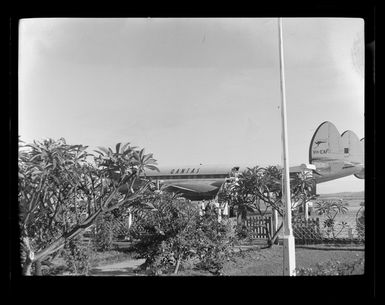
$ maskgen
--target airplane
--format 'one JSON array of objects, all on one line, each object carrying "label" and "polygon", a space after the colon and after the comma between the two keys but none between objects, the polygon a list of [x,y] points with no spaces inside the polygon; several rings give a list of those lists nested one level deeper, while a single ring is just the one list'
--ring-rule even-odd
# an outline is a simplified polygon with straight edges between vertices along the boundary
[{"label": "airplane", "polygon": [[[298,166],[290,167],[290,173],[306,170],[311,170],[316,184],[348,176],[353,175],[360,179],[364,179],[364,138],[360,140],[354,132],[347,130],[341,135],[333,124],[328,121],[324,121],[316,130],[311,140],[309,150],[309,164],[302,164]],[[162,188],[168,191],[178,193],[183,197],[192,201],[211,200],[215,199],[219,191],[223,184],[239,174],[246,168],[236,165],[201,165],[179,166],[175,167],[158,167],[159,171],[149,170],[145,172],[146,177],[150,178],[156,182],[158,189],[162,184]]]}]

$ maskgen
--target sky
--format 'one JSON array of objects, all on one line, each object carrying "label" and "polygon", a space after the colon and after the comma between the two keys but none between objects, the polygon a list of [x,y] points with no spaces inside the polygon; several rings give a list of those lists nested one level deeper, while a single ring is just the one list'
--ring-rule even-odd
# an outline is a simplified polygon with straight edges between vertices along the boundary
[{"label": "sky", "polygon": [[[246,165],[276,165],[282,162],[279,55],[277,18],[85,18],[37,18],[20,20],[19,31],[19,133],[23,141],[66,138],[67,143],[88,145],[90,152],[98,146],[113,147],[119,142],[127,142],[153,153],[159,165],[211,164]],[[341,133],[349,129],[356,133],[361,139],[364,135],[364,20],[357,18],[283,18],[283,39],[285,66],[289,161],[292,166],[308,162],[308,152],[311,138],[317,127],[324,121],[331,121]],[[317,193],[326,193],[364,190],[364,181],[352,176],[317,185]]]}]

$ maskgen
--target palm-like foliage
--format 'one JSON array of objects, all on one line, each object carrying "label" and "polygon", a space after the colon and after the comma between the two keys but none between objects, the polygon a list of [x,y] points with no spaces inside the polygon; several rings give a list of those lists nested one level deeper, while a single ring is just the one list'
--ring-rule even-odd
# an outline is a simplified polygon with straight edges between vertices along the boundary
[{"label": "palm-like foliage", "polygon": [[339,200],[318,200],[315,204],[315,210],[318,215],[325,215],[326,217],[323,224],[326,229],[326,233],[334,238],[348,225],[344,222],[341,222],[342,227],[339,232],[336,233],[336,223],[335,219],[338,214],[344,214],[349,210],[344,204],[342,200],[338,199]]},{"label": "palm-like foliage", "polygon": [[330,215],[333,219],[336,215],[340,213],[345,214],[348,210],[348,208],[344,205],[342,200],[318,200],[315,204],[315,209],[318,215]]}]

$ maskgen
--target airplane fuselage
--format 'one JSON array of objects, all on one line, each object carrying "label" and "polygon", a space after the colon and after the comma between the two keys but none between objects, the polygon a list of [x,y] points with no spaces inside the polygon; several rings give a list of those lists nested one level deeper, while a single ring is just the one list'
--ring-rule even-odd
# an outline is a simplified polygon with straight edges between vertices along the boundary
[{"label": "airplane fuselage", "polygon": [[214,199],[223,183],[230,177],[233,166],[206,166],[200,165],[198,166],[171,167],[159,168],[159,172],[153,171],[146,172],[146,176],[150,178],[169,190],[174,192],[181,193],[186,198],[192,200],[207,200]]},{"label": "airplane fuselage", "polygon": [[[168,190],[174,192],[179,193],[184,197],[191,200],[210,200],[215,198],[221,186],[232,176],[243,171],[247,167],[231,166],[214,166],[201,165],[197,166],[171,167],[160,167],[159,172],[153,171],[146,172],[146,176],[150,178],[154,181]],[[329,163],[324,166],[319,162],[317,170],[314,170],[313,174],[316,184],[336,179],[357,173],[361,170],[353,165],[353,167],[344,165],[341,163],[331,164]],[[306,165],[290,167],[290,172],[297,172],[303,170]]]}]

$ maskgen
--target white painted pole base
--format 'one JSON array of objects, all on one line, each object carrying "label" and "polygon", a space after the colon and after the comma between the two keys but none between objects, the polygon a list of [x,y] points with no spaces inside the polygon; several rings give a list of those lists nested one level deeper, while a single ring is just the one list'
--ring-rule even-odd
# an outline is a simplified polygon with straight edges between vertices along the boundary
[{"label": "white painted pole base", "polygon": [[278,212],[275,208],[273,211],[273,234],[275,234],[278,230]]},{"label": "white painted pole base", "polygon": [[128,219],[128,228],[131,228],[132,224],[132,214],[133,213],[129,212]]},{"label": "white painted pole base", "polygon": [[283,236],[283,240],[284,252],[283,250],[284,262],[283,275],[286,276],[295,276],[296,263],[295,260],[295,243],[294,236],[292,235],[285,235]]}]

